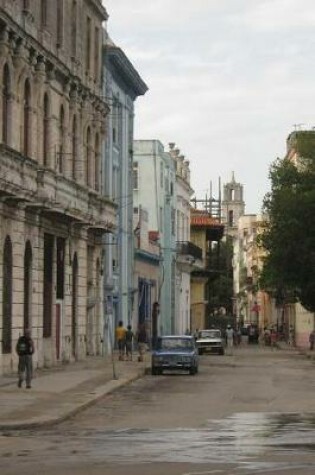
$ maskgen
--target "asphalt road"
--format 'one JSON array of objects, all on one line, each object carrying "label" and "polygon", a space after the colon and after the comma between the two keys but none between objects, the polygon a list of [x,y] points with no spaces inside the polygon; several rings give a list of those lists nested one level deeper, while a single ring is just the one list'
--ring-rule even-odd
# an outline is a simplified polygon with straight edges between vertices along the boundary
[{"label": "asphalt road", "polygon": [[254,474],[283,475],[315,475],[315,367],[313,363],[291,351],[287,352],[254,347],[247,347],[235,351],[233,356],[202,356],[199,375],[179,375],[148,376],[101,400],[97,404],[68,421],[47,430],[33,431],[7,432],[0,435],[0,475],[26,474],[67,475],[244,475]]}]

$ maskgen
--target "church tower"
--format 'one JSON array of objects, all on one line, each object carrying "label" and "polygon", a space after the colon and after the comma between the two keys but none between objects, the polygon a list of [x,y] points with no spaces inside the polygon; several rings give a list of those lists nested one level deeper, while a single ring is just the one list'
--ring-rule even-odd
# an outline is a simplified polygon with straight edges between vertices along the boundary
[{"label": "church tower", "polygon": [[243,185],[236,182],[234,172],[232,172],[232,177],[231,181],[223,185],[222,215],[222,223],[225,227],[225,235],[235,236],[237,232],[238,226],[238,219],[245,214],[245,204],[243,194]]}]

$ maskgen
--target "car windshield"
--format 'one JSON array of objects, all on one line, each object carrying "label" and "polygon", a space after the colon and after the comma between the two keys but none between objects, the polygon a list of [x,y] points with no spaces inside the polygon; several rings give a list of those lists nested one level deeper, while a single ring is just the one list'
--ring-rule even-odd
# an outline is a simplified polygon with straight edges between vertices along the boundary
[{"label": "car windshield", "polygon": [[202,330],[204,331],[200,331],[199,336],[201,338],[219,338],[221,337],[221,333],[220,330]]},{"label": "car windshield", "polygon": [[160,338],[158,345],[158,349],[163,350],[193,350],[194,347],[191,339],[175,338],[162,338],[161,340]]}]

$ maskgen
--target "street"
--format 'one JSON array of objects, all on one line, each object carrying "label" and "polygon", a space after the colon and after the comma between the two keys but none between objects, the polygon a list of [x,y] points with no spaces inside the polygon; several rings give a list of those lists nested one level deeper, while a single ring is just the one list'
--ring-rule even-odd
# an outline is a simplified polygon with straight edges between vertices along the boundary
[{"label": "street", "polygon": [[84,474],[99,475],[186,475],[229,474],[310,475],[315,473],[315,414],[314,409],[315,373],[313,363],[294,351],[273,350],[254,346],[235,349],[233,356],[206,355],[201,357],[199,374],[195,376],[181,374],[157,376],[147,376],[102,399],[95,405],[59,425],[46,429],[2,432],[0,440],[1,475],[26,474],[65,475]]}]

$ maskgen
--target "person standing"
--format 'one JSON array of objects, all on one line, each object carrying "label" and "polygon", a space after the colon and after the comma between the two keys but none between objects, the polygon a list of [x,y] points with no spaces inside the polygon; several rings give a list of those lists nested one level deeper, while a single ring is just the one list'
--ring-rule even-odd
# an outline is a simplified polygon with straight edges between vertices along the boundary
[{"label": "person standing", "polygon": [[227,327],[226,334],[226,338],[228,354],[231,355],[232,355],[232,351],[234,344],[234,332],[233,328],[229,325]]},{"label": "person standing", "polygon": [[132,361],[132,354],[133,338],[134,336],[131,325],[128,325],[127,328],[125,336],[126,348],[126,354],[127,360]]},{"label": "person standing", "polygon": [[118,325],[116,328],[116,339],[118,347],[119,353],[119,360],[124,360],[125,355],[126,335],[126,329],[124,326],[122,321],[119,321]]},{"label": "person standing", "polygon": [[35,351],[34,343],[31,337],[30,329],[25,329],[23,335],[19,337],[16,347],[16,351],[19,357],[18,370],[18,387],[21,388],[24,380],[24,375],[26,382],[26,388],[29,389],[31,388],[31,382],[33,374],[33,370],[32,357]]}]

